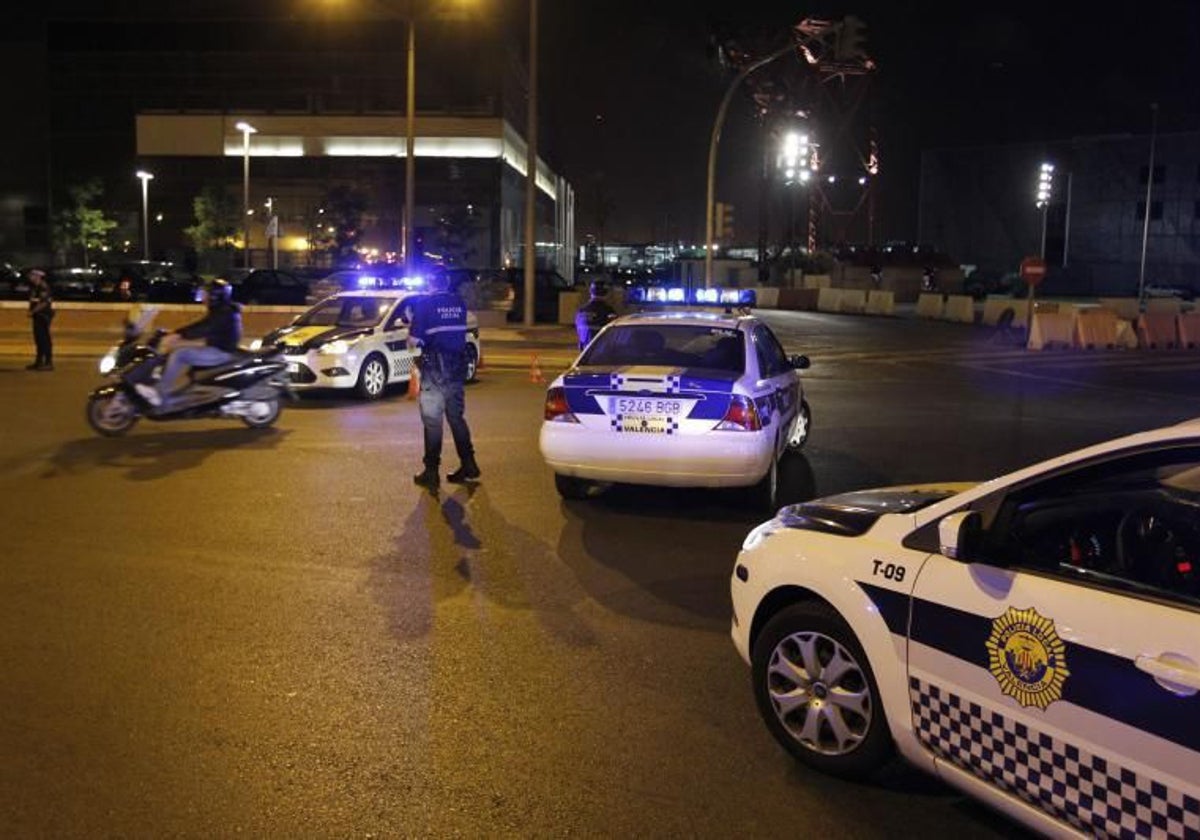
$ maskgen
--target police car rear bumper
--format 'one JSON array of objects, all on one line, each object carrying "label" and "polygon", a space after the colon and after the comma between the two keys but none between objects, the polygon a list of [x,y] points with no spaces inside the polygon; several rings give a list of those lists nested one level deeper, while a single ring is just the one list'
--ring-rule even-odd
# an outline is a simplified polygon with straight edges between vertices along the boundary
[{"label": "police car rear bumper", "polygon": [[755,484],[766,474],[773,454],[773,429],[754,432],[714,431],[703,434],[680,435],[604,432],[571,423],[544,422],[540,433],[540,450],[548,466],[558,474],[590,480],[676,487],[737,487]]}]

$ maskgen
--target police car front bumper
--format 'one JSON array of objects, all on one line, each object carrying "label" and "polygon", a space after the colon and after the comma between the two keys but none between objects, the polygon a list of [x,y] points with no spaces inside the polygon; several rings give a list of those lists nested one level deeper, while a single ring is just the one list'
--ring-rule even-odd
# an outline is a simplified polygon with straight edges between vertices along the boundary
[{"label": "police car front bumper", "polygon": [[360,361],[355,354],[332,355],[311,351],[305,354],[285,354],[287,370],[293,389],[298,391],[334,388],[351,388],[356,385]]}]

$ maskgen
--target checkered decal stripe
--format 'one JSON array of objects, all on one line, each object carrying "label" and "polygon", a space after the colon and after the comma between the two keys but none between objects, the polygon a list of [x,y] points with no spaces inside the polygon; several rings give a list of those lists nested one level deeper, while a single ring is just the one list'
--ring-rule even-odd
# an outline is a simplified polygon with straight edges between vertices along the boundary
[{"label": "checkered decal stripe", "polygon": [[[656,387],[658,381],[649,381],[641,377],[633,377],[634,385],[638,391],[645,390],[654,393],[676,394],[681,393],[681,375],[668,375],[661,378],[662,382],[661,390]],[[612,391],[622,391],[630,382],[630,378],[621,373],[610,373],[609,378],[609,386]]]},{"label": "checkered decal stripe", "polygon": [[913,679],[909,680],[917,737],[938,755],[1086,832],[1125,838],[1166,836],[1200,839],[1200,800],[1043,734],[932,685]]}]

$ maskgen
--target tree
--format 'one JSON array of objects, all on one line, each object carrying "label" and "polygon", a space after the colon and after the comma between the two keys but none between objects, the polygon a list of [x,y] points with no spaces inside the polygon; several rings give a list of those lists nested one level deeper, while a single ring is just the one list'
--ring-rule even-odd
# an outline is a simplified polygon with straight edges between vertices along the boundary
[{"label": "tree", "polygon": [[94,178],[68,189],[69,200],[67,206],[56,213],[53,229],[53,234],[56,250],[65,255],[75,246],[82,247],[82,265],[89,264],[89,251],[99,250],[107,244],[108,233],[117,226],[117,222],[107,218],[102,211],[94,206],[103,194],[103,187],[100,179]]},{"label": "tree", "polygon": [[368,202],[365,193],[354,187],[339,185],[331,188],[327,191],[322,206],[325,212],[322,214],[324,230],[320,232],[320,241],[332,258],[335,265],[357,261],[357,247],[362,234],[363,217]]},{"label": "tree", "polygon": [[476,253],[474,245],[479,214],[471,204],[444,207],[436,215],[433,247],[441,256],[443,263],[448,266],[454,265],[461,266],[469,264]]},{"label": "tree", "polygon": [[234,240],[238,234],[241,210],[236,198],[231,195],[220,185],[210,184],[203,187],[202,192],[193,199],[193,210],[196,223],[184,229],[184,233],[189,239],[198,253],[203,254],[216,250],[226,251],[230,249]]}]

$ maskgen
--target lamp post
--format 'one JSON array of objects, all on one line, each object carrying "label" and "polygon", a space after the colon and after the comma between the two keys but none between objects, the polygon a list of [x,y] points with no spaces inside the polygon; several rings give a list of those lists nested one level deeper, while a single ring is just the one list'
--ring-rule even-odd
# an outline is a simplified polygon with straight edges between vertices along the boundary
[{"label": "lamp post", "polygon": [[527,176],[525,204],[524,250],[525,254],[523,283],[524,289],[523,324],[527,327],[533,326],[535,311],[534,307],[536,256],[536,228],[535,224],[537,157],[537,57],[538,51],[537,0],[530,0],[529,39],[529,61],[527,131]]},{"label": "lamp post", "polygon": [[143,238],[143,256],[144,260],[149,261],[150,257],[149,238],[148,193],[148,182],[154,178],[153,173],[143,170],[136,171],[136,177],[140,179],[142,184]]},{"label": "lamp post", "polygon": [[1039,255],[1044,261],[1046,242],[1048,206],[1053,193],[1053,182],[1054,164],[1043,162],[1040,167],[1036,192],[1036,206],[1041,210],[1042,216],[1041,237]]},{"label": "lamp post", "polygon": [[1147,176],[1147,183],[1141,252],[1139,267],[1138,294],[1139,305],[1144,299],[1145,287],[1145,269],[1147,250],[1149,225],[1151,214],[1152,185],[1154,180],[1154,167],[1157,127],[1158,105],[1154,102],[1151,106],[1152,114],[1152,129]]},{"label": "lamp post", "polygon": [[243,233],[244,237],[243,244],[244,249],[243,254],[244,267],[250,268],[249,231],[249,219],[250,215],[249,200],[250,135],[258,131],[246,121],[239,121],[234,127],[243,134]]}]

